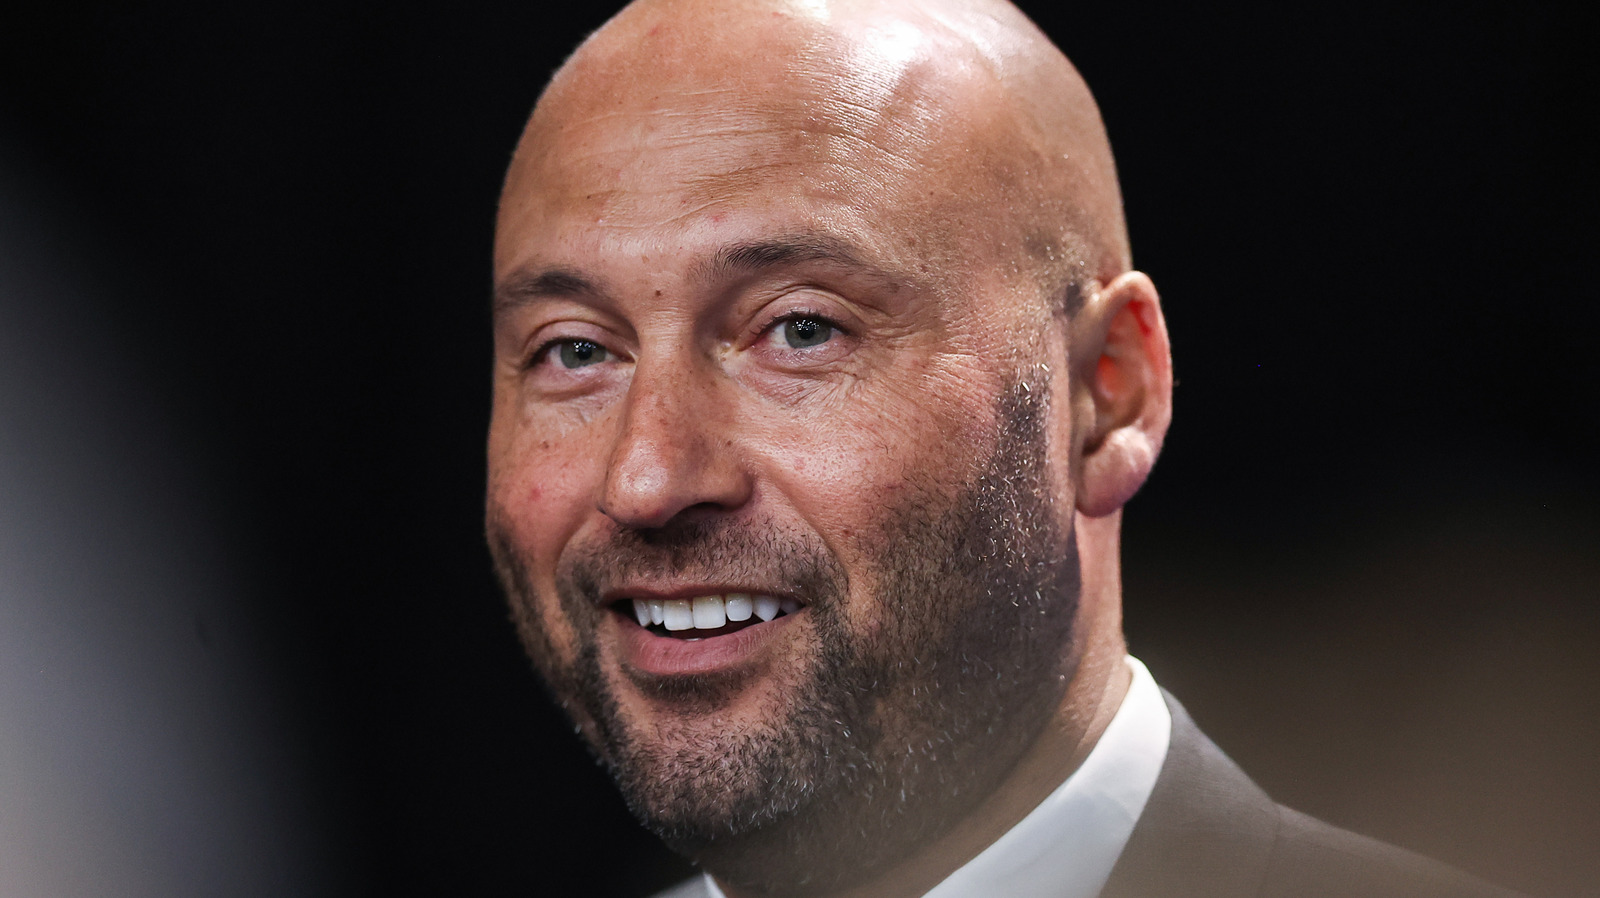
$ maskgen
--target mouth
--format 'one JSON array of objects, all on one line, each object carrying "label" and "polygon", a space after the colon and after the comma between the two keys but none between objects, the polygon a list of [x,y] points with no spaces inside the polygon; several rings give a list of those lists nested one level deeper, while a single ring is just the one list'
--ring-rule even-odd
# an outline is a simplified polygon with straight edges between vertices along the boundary
[{"label": "mouth", "polygon": [[797,599],[761,594],[731,592],[676,599],[624,598],[611,604],[613,612],[631,621],[655,636],[690,641],[726,636],[757,625],[798,613],[804,607]]}]

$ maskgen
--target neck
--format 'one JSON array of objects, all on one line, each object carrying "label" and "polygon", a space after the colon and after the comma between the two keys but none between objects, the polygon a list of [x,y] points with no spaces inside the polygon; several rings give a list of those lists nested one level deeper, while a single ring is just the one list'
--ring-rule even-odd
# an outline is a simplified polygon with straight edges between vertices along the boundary
[{"label": "neck", "polygon": [[[917,898],[971,860],[1030,813],[1081,765],[1120,707],[1132,677],[1123,661],[1127,650],[1121,633],[1121,594],[1119,552],[1120,512],[1100,518],[1077,517],[1075,522],[1082,576],[1077,628],[1082,637],[1070,648],[1080,657],[1060,702],[1041,732],[996,789],[947,832],[870,880],[828,898]],[[745,898],[744,894],[718,881],[728,898]]]}]

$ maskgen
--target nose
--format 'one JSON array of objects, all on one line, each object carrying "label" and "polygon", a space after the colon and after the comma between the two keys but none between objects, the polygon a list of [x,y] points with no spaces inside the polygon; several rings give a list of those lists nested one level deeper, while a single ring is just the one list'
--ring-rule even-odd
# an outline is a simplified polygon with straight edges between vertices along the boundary
[{"label": "nose", "polygon": [[726,403],[718,399],[714,373],[680,367],[653,371],[642,365],[634,371],[606,468],[599,509],[621,526],[636,529],[661,527],[681,514],[736,509],[749,499],[752,482],[739,456]]}]

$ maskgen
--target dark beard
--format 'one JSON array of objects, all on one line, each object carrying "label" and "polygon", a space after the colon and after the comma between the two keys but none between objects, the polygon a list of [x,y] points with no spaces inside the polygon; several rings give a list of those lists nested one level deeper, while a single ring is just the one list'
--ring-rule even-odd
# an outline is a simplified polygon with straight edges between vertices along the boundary
[{"label": "dark beard", "polygon": [[[613,775],[634,813],[674,849],[701,862],[730,884],[753,894],[801,894],[835,890],[865,879],[946,831],[996,787],[1050,718],[1077,664],[1071,633],[1079,585],[1076,545],[1057,523],[1045,461],[1046,386],[1018,382],[997,401],[994,449],[975,484],[952,495],[937,483],[909,484],[906,502],[885,514],[878,532],[869,536],[882,626],[870,635],[851,630],[844,612],[851,583],[817,537],[794,539],[731,517],[674,523],[655,531],[619,531],[603,545],[574,550],[557,571],[561,608],[583,639],[576,666],[558,671],[532,620],[535,597],[507,532],[490,509],[490,541],[525,642],[556,697],[585,728],[597,756]],[[593,635],[603,612],[596,600],[608,579],[654,573],[714,572],[725,582],[753,572],[805,596],[819,652],[801,681],[789,683],[787,717],[738,731],[713,728],[673,742],[642,739],[628,728],[599,662]],[[710,677],[634,684],[687,715],[714,714],[739,686]]]}]

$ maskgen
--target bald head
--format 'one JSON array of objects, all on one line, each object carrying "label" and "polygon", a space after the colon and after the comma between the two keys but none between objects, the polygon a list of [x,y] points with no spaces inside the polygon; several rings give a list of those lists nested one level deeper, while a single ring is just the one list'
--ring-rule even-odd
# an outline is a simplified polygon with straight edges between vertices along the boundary
[{"label": "bald head", "polygon": [[[971,274],[1022,275],[1052,291],[1087,277],[1106,281],[1129,268],[1129,254],[1114,166],[1095,102],[1072,65],[1028,19],[1009,3],[891,0],[643,0],[633,3],[588,39],[555,75],[532,116],[509,173],[501,213],[501,234],[511,225],[581,207],[594,217],[638,216],[641,225],[771,183],[776,175],[805,168],[807,191],[848,201],[842,217],[886,238],[882,249],[910,267],[961,268]],[[638,187],[668,187],[660,167],[668,158],[693,171],[671,203],[622,208],[614,201]],[[502,242],[496,249],[501,272],[512,263],[513,249]]]},{"label": "bald head", "polygon": [[521,139],[503,189],[495,243],[495,393],[489,439],[489,539],[528,652],[643,821],[738,895],[919,895],[1023,816],[1076,765],[1116,706],[1124,682],[1116,512],[1147,475],[1165,430],[1171,379],[1159,304],[1147,277],[1131,271],[1114,168],[1094,101],[1073,67],[1014,6],[982,0],[640,0],[595,33],[552,78]]}]

